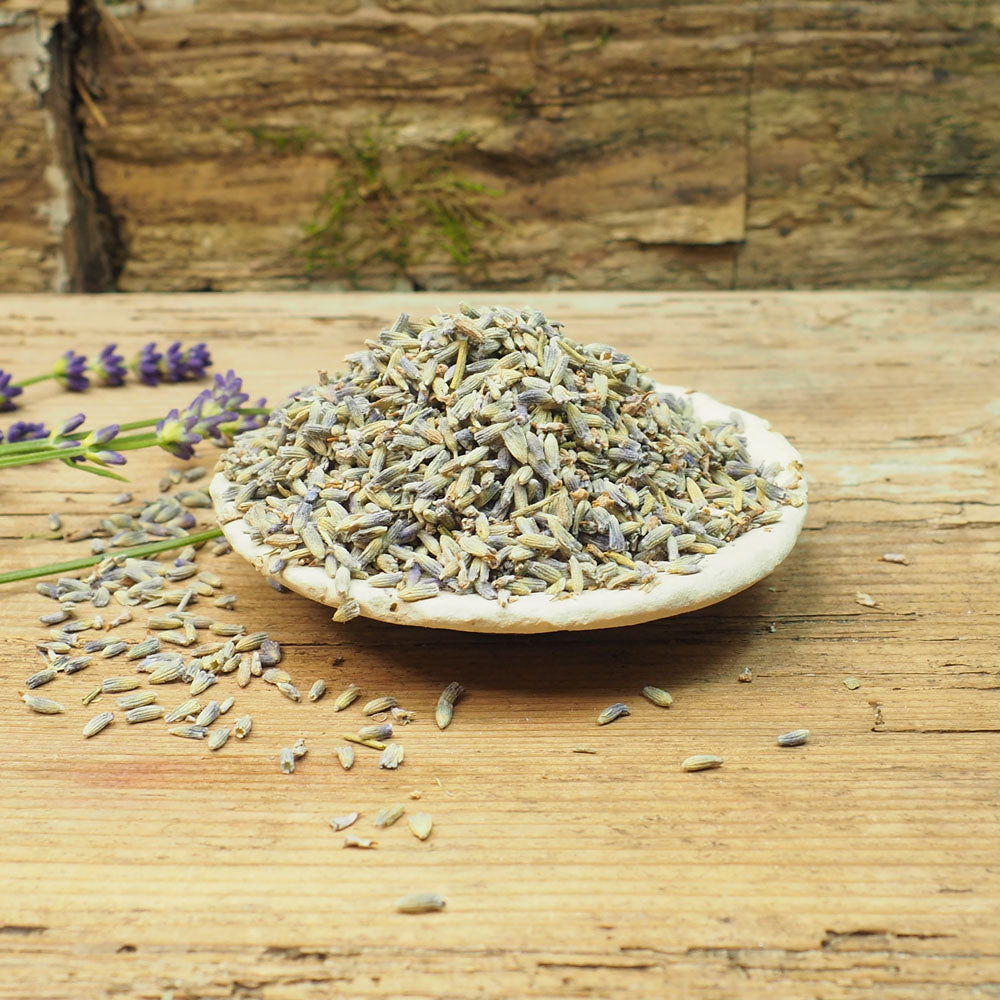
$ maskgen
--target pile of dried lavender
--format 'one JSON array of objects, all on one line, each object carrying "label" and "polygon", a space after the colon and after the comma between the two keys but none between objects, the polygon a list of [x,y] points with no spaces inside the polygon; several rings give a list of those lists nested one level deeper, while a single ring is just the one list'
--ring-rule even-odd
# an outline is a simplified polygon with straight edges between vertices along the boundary
[{"label": "pile of dried lavender", "polygon": [[[190,609],[209,599],[214,608],[232,611],[238,595],[225,592],[221,575],[197,564],[205,550],[219,556],[231,551],[225,539],[197,545],[183,542],[203,540],[191,509],[206,508],[212,503],[205,492],[185,488],[170,496],[171,487],[201,479],[207,470],[196,466],[172,470],[160,480],[160,497],[135,504],[132,494],[120,493],[109,501],[118,511],[67,533],[58,514],[48,515],[46,536],[77,542],[89,541],[92,551],[104,557],[85,575],[36,584],[37,593],[58,603],[58,609],[40,616],[40,623],[50,629],[47,637],[35,643],[47,665],[27,678],[22,698],[27,706],[40,714],[61,714],[66,708],[59,702],[36,693],[36,689],[92,666],[96,660],[136,661],[136,675],[108,676],[81,698],[85,707],[103,696],[116,695],[127,722],[135,724],[162,719],[172,735],[206,741],[211,750],[220,750],[232,735],[243,740],[254,726],[250,715],[241,715],[230,728],[219,721],[235,704],[235,696],[204,702],[198,698],[230,673],[242,689],[258,676],[294,703],[303,700],[290,675],[278,666],[283,658],[281,646],[264,631],[249,631],[247,626]],[[368,724],[341,734],[345,741],[379,751],[378,768],[397,769],[404,759],[403,745],[391,741],[395,726],[406,725],[416,717],[390,696],[380,696],[365,703],[361,711]],[[149,559],[132,557],[129,552],[106,552],[106,546],[136,546],[159,538],[176,540],[181,549]],[[451,722],[453,706],[464,692],[459,684],[450,684],[440,697],[435,721],[442,730]],[[173,683],[191,685],[184,699],[169,711],[158,704],[161,686]],[[97,735],[115,721],[115,711],[103,710],[83,726],[84,739]],[[279,753],[280,768],[289,774],[306,751],[303,740]],[[332,700],[333,711],[342,712],[359,698],[362,688],[352,683]],[[315,703],[326,695],[326,681],[320,677],[308,689],[307,700]],[[345,771],[354,765],[354,752],[348,744],[335,751]],[[117,629],[145,626],[146,635],[138,640],[125,638]],[[140,609],[146,612],[144,622],[133,620]]]},{"label": "pile of dried lavender", "polygon": [[579,345],[537,311],[463,305],[458,312],[414,322],[404,313],[361,352],[349,356],[346,374],[296,393],[273,413],[266,428],[244,436],[222,457],[221,470],[231,482],[222,521],[244,517],[254,541],[271,549],[267,572],[276,579],[287,566],[319,564],[334,581],[342,601],[337,621],[359,613],[349,593],[352,578],[396,591],[404,602],[430,598],[445,590],[501,601],[535,592],[565,595],[596,589],[655,585],[657,572],[697,573],[703,559],[746,531],[779,520],[781,504],[800,502],[774,481],[779,469],[752,464],[739,421],[706,425],[693,418],[690,400],[658,392],[633,358],[604,344]]},{"label": "pile of dried lavender", "polygon": [[[59,714],[64,707],[30,693],[64,675],[70,675],[90,667],[96,659],[136,661],[135,674],[107,677],[81,699],[86,706],[103,695],[125,695],[117,701],[129,722],[145,722],[162,717],[165,723],[193,723],[169,730],[174,735],[197,739],[212,735],[208,727],[233,707],[234,697],[202,704],[198,698],[227,674],[233,674],[240,689],[259,676],[291,701],[301,702],[302,696],[289,674],[278,666],[283,656],[280,644],[263,631],[249,632],[242,623],[224,622],[187,610],[189,605],[223,587],[216,573],[197,569],[193,550],[166,567],[152,560],[110,559],[86,579],[68,578],[36,585],[39,593],[60,603],[59,610],[39,616],[42,625],[53,626],[47,638],[36,643],[47,665],[26,679],[25,704],[41,714]],[[368,700],[361,712],[372,723],[342,737],[348,741],[383,752],[378,766],[395,770],[403,760],[402,746],[379,742],[394,735],[393,723],[406,725],[416,717],[389,695]],[[133,621],[132,608],[141,604],[146,610],[170,606],[162,614],[146,616],[147,637],[135,642],[104,631]],[[179,682],[190,686],[187,698],[169,712],[157,706],[157,691],[135,691],[142,686],[143,676],[151,687]],[[87,617],[77,617],[80,604],[103,608],[113,600],[124,608],[106,622],[101,611]],[[332,701],[336,713],[350,707],[360,696],[361,687],[351,684]],[[92,719],[84,729],[84,737],[94,736],[114,720],[110,711]],[[326,682],[318,678],[309,689],[308,701],[317,702],[326,694]],[[252,718],[244,716],[236,720],[234,734],[240,739],[251,732]],[[463,690],[454,683],[441,696],[450,707]],[[214,597],[214,606],[232,608],[236,595]],[[190,582],[182,590],[168,585],[179,576]],[[229,735],[228,729],[217,744],[209,746],[219,750]],[[353,764],[353,756],[340,759],[346,770]],[[305,755],[289,748],[289,760]],[[445,728],[452,718],[438,720],[438,728]],[[202,630],[210,634],[206,641],[198,642]],[[103,633],[88,640],[88,632]],[[186,657],[179,648],[190,648]],[[282,768],[290,773],[295,765]]]}]

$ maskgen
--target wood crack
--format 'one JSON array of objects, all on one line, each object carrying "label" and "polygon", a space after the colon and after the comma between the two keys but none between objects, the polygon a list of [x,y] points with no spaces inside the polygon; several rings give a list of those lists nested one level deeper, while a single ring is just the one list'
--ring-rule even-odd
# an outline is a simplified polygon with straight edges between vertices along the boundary
[{"label": "wood crack", "polygon": [[760,12],[759,5],[755,5],[753,13],[753,23],[750,41],[749,64],[746,73],[745,110],[744,125],[744,162],[743,239],[734,247],[731,283],[731,290],[739,289],[739,266],[741,253],[746,246],[746,235],[750,225],[750,184],[752,161],[753,99],[757,53],[757,41],[760,28]]},{"label": "wood crack", "polygon": [[70,217],[63,232],[63,247],[71,292],[113,292],[125,263],[126,252],[121,221],[113,212],[109,200],[97,184],[94,164],[89,151],[83,122],[78,77],[85,54],[95,49],[100,18],[92,0],[70,0],[66,18],[55,23],[46,46],[50,57],[50,84],[43,98],[54,122],[54,145],[69,182]]},{"label": "wood crack", "polygon": [[909,734],[932,735],[975,734],[995,734],[1000,733],[1000,728],[929,728],[913,727],[909,728],[895,727],[872,728],[872,732],[879,734]]}]

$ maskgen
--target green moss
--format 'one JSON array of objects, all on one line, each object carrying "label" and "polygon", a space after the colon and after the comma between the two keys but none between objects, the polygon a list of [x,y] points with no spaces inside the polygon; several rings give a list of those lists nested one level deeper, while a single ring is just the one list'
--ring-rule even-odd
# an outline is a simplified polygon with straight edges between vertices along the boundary
[{"label": "green moss", "polygon": [[534,95],[538,85],[534,81],[516,88],[504,102],[506,109],[504,113],[504,120],[508,122],[523,118],[536,117],[538,108]]},{"label": "green moss", "polygon": [[223,123],[229,131],[249,134],[258,149],[268,149],[279,155],[298,155],[307,151],[329,158],[333,164],[326,190],[309,221],[302,225],[302,238],[294,250],[303,260],[306,277],[340,279],[356,287],[372,275],[412,278],[412,270],[436,252],[444,251],[466,281],[485,277],[485,239],[500,223],[488,209],[488,201],[502,194],[463,174],[461,160],[469,155],[472,132],[462,128],[431,153],[406,153],[388,134],[384,124],[337,142],[304,127],[280,128]]},{"label": "green moss", "polygon": [[617,31],[617,27],[612,24],[605,24],[600,29],[594,43],[594,47],[598,49],[602,48],[610,41],[612,37]]},{"label": "green moss", "polygon": [[367,131],[338,148],[336,168],[312,220],[304,226],[304,255],[307,276],[341,278],[356,286],[372,270],[383,271],[387,264],[395,277],[410,277],[411,270],[437,251],[445,251],[465,278],[470,269],[482,270],[485,260],[481,247],[487,231],[499,222],[487,209],[488,200],[502,193],[462,175],[458,160],[468,144],[469,134],[463,131],[432,155],[405,156],[381,130]]},{"label": "green moss", "polygon": [[310,129],[300,126],[296,126],[286,129],[241,125],[225,120],[224,126],[228,132],[240,132],[250,135],[257,149],[267,148],[279,153],[301,154],[311,142],[322,142],[322,137]]}]

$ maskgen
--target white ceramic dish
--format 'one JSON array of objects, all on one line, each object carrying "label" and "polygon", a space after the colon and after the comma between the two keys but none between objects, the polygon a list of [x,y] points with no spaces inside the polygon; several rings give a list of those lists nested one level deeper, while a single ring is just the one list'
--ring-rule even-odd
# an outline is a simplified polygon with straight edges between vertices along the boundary
[{"label": "white ceramic dish", "polygon": [[[363,617],[399,624],[488,633],[528,633],[605,628],[634,624],[695,610],[723,600],[747,588],[770,574],[792,550],[806,517],[806,487],[799,454],[783,436],[771,430],[766,420],[718,401],[702,393],[660,385],[658,391],[691,396],[695,415],[702,420],[724,420],[736,412],[743,418],[751,460],[780,463],[783,470],[777,482],[802,500],[801,506],[782,505],[782,517],[776,524],[752,529],[703,561],[701,573],[689,575],[658,574],[658,584],[648,591],[637,589],[601,590],[555,599],[541,593],[512,598],[506,607],[475,595],[444,593],[435,598],[409,603],[399,600],[394,590],[374,588],[359,580],[353,581],[350,595],[358,600]],[[240,518],[229,520],[235,511],[221,499],[229,482],[218,473],[209,487],[222,528],[233,549],[263,573],[270,550],[251,541],[247,527]],[[338,602],[331,580],[320,566],[298,566],[285,569],[279,580],[285,587],[307,598],[336,608]]]}]

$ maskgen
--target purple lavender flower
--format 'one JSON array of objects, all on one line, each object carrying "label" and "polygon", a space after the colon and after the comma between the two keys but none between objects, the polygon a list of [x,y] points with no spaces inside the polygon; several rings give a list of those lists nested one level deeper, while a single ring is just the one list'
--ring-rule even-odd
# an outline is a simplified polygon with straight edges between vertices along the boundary
[{"label": "purple lavender flower", "polygon": [[226,435],[220,428],[224,425],[229,425],[239,420],[238,410],[249,397],[242,390],[242,382],[231,369],[225,376],[216,375],[212,388],[203,390],[186,409],[184,413],[196,416],[196,431],[204,437],[212,437],[219,441],[226,441]]},{"label": "purple lavender flower", "polygon": [[110,344],[101,350],[99,357],[91,367],[91,371],[102,385],[117,387],[124,384],[127,370],[123,363],[123,356],[115,352],[116,344]]},{"label": "purple lavender flower", "polygon": [[87,460],[104,465],[120,465],[125,464],[126,458],[118,452],[102,448],[111,441],[119,434],[119,424],[111,424],[104,427],[91,431],[79,441],[70,443],[86,449],[83,455],[74,457],[73,461],[81,462]]},{"label": "purple lavender flower", "polygon": [[[262,427],[266,424],[269,418],[269,414],[247,414],[239,415],[238,419],[219,424],[216,429],[219,434],[213,435],[219,439],[219,443],[227,446],[232,444],[235,436],[242,433]],[[260,398],[254,403],[252,408],[266,408],[266,398]]]},{"label": "purple lavender flower", "polygon": [[119,431],[119,425],[115,423],[90,432],[80,443],[81,446],[88,447],[95,445],[105,445],[118,435]]},{"label": "purple lavender flower", "polygon": [[203,437],[219,438],[218,425],[236,418],[237,413],[226,410],[219,410],[219,405],[214,399],[210,390],[203,390],[184,411],[185,415],[195,417],[194,430]]},{"label": "purple lavender flower", "polygon": [[77,413],[55,428],[54,434],[54,438],[57,439],[69,434],[76,430],[87,419],[83,413]]},{"label": "purple lavender flower", "polygon": [[184,417],[175,407],[156,426],[157,442],[161,447],[183,460],[190,459],[194,453],[193,446],[201,441],[202,435],[195,431],[195,427],[199,420],[198,414],[185,411]]},{"label": "purple lavender flower", "polygon": [[50,432],[46,429],[42,423],[16,421],[9,428],[7,434],[7,443],[13,443],[25,440],[43,439],[49,437]]},{"label": "purple lavender flower", "polygon": [[132,368],[141,382],[147,385],[154,386],[159,384],[161,377],[159,363],[162,356],[156,349],[156,344],[152,342],[145,345],[133,361]]},{"label": "purple lavender flower", "polygon": [[190,380],[197,380],[203,377],[206,369],[212,365],[211,355],[205,343],[199,342],[185,352],[184,359],[187,373],[186,377]]},{"label": "purple lavender flower", "polygon": [[4,412],[13,410],[17,407],[12,401],[16,396],[20,395],[23,391],[22,387],[15,385],[10,385],[11,378],[11,374],[7,373],[0,369],[0,412]]},{"label": "purple lavender flower", "polygon": [[180,341],[174,341],[167,349],[166,353],[159,362],[159,372],[165,382],[175,382],[197,380],[203,376],[207,367],[212,363],[210,354],[205,343],[201,342],[186,350],[183,349]]},{"label": "purple lavender flower", "polygon": [[231,368],[224,376],[215,375],[214,384],[211,391],[213,396],[217,401],[221,409],[228,410],[237,410],[245,404],[249,397],[247,393],[242,391],[242,381]]},{"label": "purple lavender flower", "polygon": [[[60,424],[55,428],[49,442],[51,446],[64,449],[80,448],[81,442],[68,436],[83,424],[86,419],[84,413],[77,413]],[[66,460],[78,463],[85,461],[83,456],[75,455]]]},{"label": "purple lavender flower", "polygon": [[89,380],[84,373],[87,367],[85,356],[70,349],[64,353],[54,367],[53,373],[58,382],[68,391],[81,392],[86,391],[89,386]]},{"label": "purple lavender flower", "polygon": [[91,460],[104,465],[122,465],[126,463],[126,459],[121,453],[110,450],[101,450],[94,452],[87,452],[86,457]]},{"label": "purple lavender flower", "polygon": [[[215,425],[210,432],[212,437],[224,444],[231,444],[234,435],[263,425],[267,420],[267,415],[240,415],[237,411],[245,406],[249,398],[248,394],[242,391],[242,381],[232,369],[224,375],[215,374],[213,389],[204,391],[198,399],[202,400],[199,411],[204,415],[213,415],[226,412],[226,417]],[[266,406],[266,399],[260,398],[254,406],[258,408]]]},{"label": "purple lavender flower", "polygon": [[166,353],[159,360],[159,371],[163,380],[167,382],[179,382],[185,380],[187,370],[180,341],[176,341],[168,346]]}]

